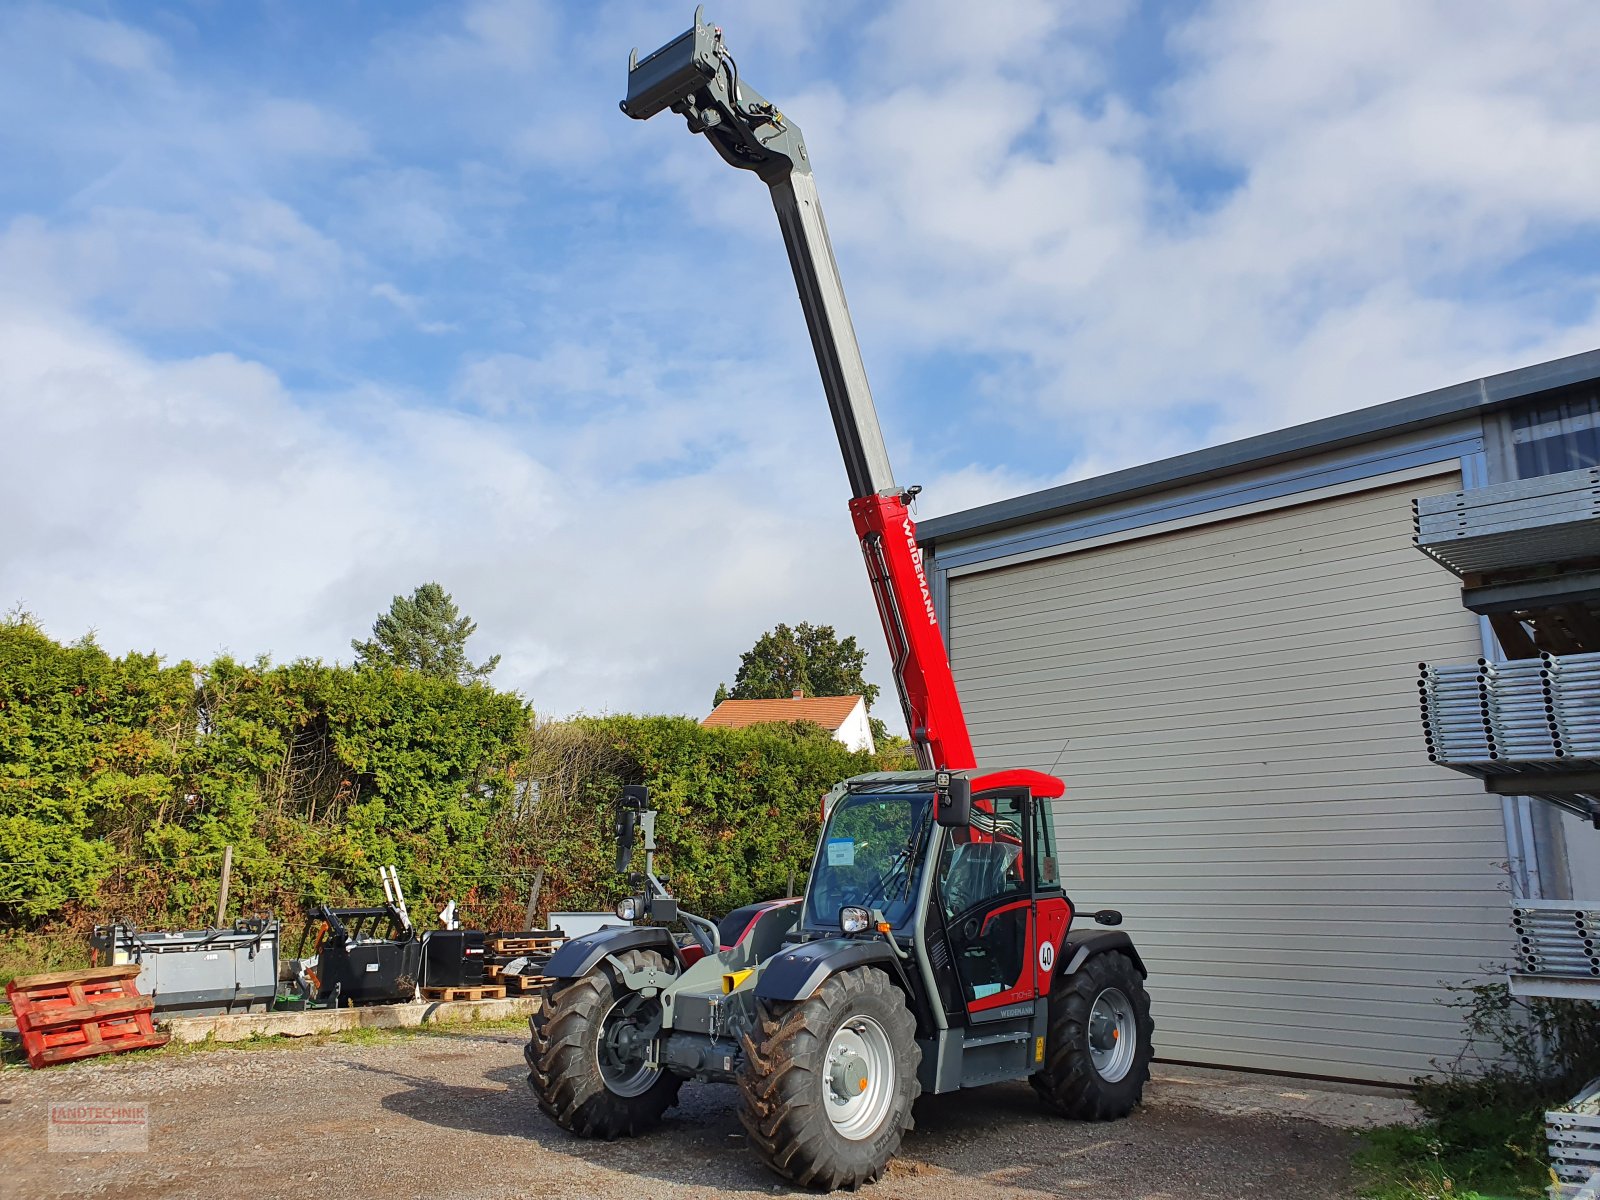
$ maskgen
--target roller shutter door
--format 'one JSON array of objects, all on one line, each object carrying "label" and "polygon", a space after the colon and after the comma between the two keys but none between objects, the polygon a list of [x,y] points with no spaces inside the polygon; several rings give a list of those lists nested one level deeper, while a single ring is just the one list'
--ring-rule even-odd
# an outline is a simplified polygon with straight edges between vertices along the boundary
[{"label": "roller shutter door", "polygon": [[1428,763],[1420,745],[1415,664],[1422,659],[1470,659],[1480,652],[1476,621],[1462,609],[1453,579],[1410,546],[1410,497],[1457,489],[1454,476],[1395,486],[951,579],[951,655],[982,763],[1054,769],[1068,784],[1057,814],[1063,877],[1078,908],[1119,907],[1150,968],[1159,1057],[1171,1060],[1403,1083],[1459,1050],[1461,1026],[1442,984],[1472,978],[1507,954],[1501,807],[1471,780]]}]

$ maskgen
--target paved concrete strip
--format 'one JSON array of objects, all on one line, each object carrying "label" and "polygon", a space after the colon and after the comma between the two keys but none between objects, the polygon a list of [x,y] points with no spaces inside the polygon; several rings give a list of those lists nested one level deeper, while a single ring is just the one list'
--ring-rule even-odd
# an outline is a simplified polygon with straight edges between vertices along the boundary
[{"label": "paved concrete strip", "polygon": [[1206,1068],[1157,1064],[1153,1072],[1152,1103],[1186,1105],[1219,1114],[1246,1116],[1260,1115],[1308,1120],[1337,1129],[1362,1130],[1386,1125],[1419,1123],[1421,1114],[1405,1090],[1358,1084],[1303,1080],[1295,1078]]},{"label": "paved concrete strip", "polygon": [[440,1002],[421,1001],[416,1003],[299,1011],[169,1018],[161,1025],[171,1031],[174,1042],[193,1043],[205,1041],[232,1042],[271,1036],[299,1037],[364,1028],[413,1028],[428,1024],[464,1024],[526,1015],[533,1010],[537,997],[521,996],[478,1001]]}]

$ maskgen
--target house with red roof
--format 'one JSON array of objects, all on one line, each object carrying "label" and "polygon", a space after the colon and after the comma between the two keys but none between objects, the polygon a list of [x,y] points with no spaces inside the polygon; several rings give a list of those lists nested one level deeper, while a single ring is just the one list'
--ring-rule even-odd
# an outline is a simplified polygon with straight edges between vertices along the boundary
[{"label": "house with red roof", "polygon": [[853,751],[874,751],[875,747],[864,698],[860,695],[828,697],[806,697],[797,691],[790,699],[723,700],[701,724],[705,727],[741,728],[766,723],[812,722],[829,731],[835,739]]}]

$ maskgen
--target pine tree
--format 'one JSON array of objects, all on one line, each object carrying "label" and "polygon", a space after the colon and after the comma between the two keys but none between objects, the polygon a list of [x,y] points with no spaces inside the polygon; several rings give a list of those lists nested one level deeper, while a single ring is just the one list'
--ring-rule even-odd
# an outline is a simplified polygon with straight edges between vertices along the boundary
[{"label": "pine tree", "polygon": [[430,582],[419,586],[409,598],[396,595],[388,611],[376,619],[370,640],[352,640],[358,665],[372,667],[399,667],[437,678],[453,679],[464,684],[485,682],[501,660],[496,654],[478,667],[471,664],[466,653],[466,641],[477,630],[477,623],[461,613],[451,597],[438,583]]}]

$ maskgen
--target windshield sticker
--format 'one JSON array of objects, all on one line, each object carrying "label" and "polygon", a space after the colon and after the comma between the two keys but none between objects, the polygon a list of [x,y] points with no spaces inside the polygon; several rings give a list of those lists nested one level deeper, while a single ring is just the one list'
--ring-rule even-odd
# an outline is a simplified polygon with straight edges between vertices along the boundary
[{"label": "windshield sticker", "polygon": [[832,838],[827,841],[827,861],[829,866],[853,866],[855,859],[855,840],[847,838]]}]

